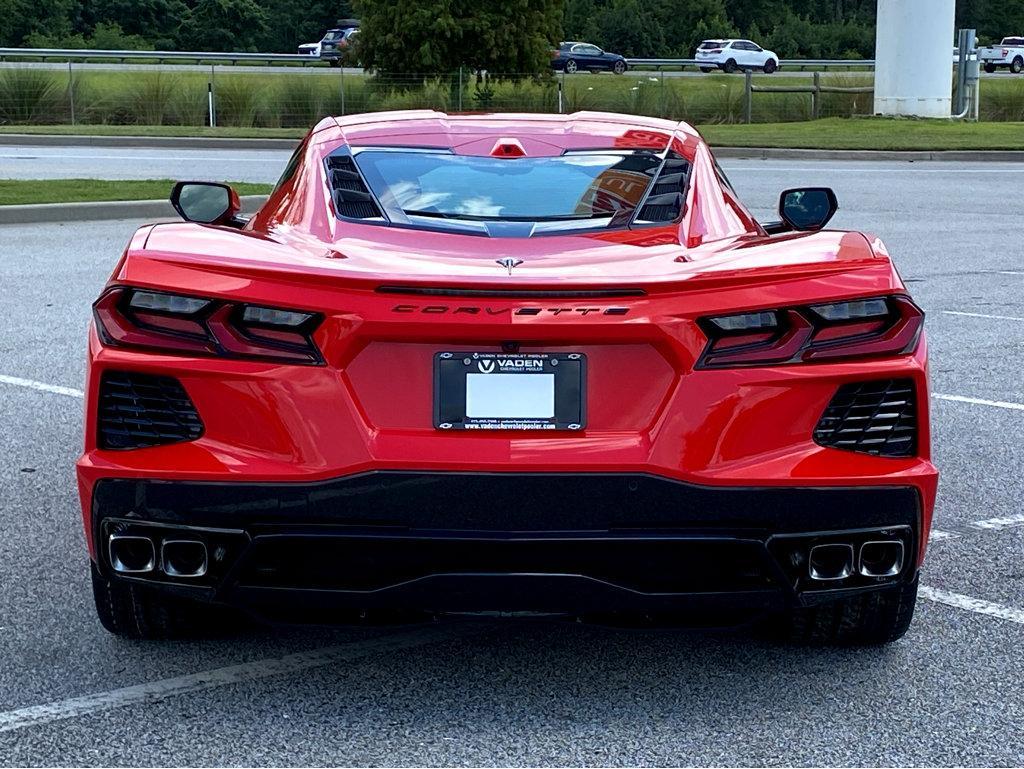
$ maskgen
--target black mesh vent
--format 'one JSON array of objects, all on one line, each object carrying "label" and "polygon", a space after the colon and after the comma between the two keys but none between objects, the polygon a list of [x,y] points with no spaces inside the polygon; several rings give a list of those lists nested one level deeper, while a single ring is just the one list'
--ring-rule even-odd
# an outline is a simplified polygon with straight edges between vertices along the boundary
[{"label": "black mesh vent", "polygon": [[98,443],[102,449],[133,449],[198,439],[203,431],[203,425],[194,405],[178,380],[170,377],[156,376],[131,372],[105,372],[101,380],[99,397]]},{"label": "black mesh vent", "polygon": [[339,216],[355,219],[378,218],[382,215],[353,161],[351,157],[344,155],[329,157],[328,163],[335,206]]},{"label": "black mesh vent", "polygon": [[825,411],[814,431],[814,441],[823,446],[892,457],[912,456],[917,449],[917,424],[916,395],[913,380],[900,379],[854,383],[841,386]]},{"label": "black mesh vent", "polygon": [[645,202],[636,217],[636,221],[659,222],[673,222],[682,215],[690,167],[689,161],[671,153],[664,162]]}]

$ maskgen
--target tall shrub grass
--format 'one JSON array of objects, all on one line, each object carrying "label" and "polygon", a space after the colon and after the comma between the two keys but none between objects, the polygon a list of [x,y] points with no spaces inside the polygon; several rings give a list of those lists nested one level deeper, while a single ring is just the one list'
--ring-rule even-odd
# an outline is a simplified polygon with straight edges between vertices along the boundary
[{"label": "tall shrub grass", "polygon": [[[744,82],[741,77],[718,75],[682,78],[635,70],[624,76],[580,74],[562,77],[461,76],[425,78],[415,76],[380,78],[323,70],[278,74],[231,73],[220,67],[214,79],[216,121],[219,126],[290,128],[308,127],[325,115],[420,108],[447,111],[557,112],[560,100],[564,112],[591,110],[649,115],[698,124],[734,124],[743,120]],[[70,122],[72,100],[76,123],[144,125],[206,125],[209,73],[192,71],[109,71],[87,70],[76,72],[71,88],[66,73],[40,69],[0,67],[0,124],[45,124]],[[982,81],[981,120],[1024,121],[1024,80],[986,79]],[[810,94],[754,93],[752,115],[754,123],[802,121],[812,117]],[[872,114],[873,94],[826,93],[820,96],[820,117],[848,117]],[[872,85],[872,74],[823,75],[822,84],[851,87]],[[771,85],[791,83],[810,85],[810,78],[755,75],[755,83]]]},{"label": "tall shrub grass", "polygon": [[67,105],[67,80],[61,81],[52,71],[33,68],[15,68],[0,69],[0,123],[23,124],[38,123],[43,124],[64,121]]}]

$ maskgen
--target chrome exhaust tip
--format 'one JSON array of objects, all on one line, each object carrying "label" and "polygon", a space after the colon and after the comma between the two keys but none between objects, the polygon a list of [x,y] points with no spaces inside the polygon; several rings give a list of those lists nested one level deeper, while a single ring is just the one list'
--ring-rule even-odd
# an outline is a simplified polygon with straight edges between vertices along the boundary
[{"label": "chrome exhaust tip", "polygon": [[163,540],[161,547],[161,569],[167,576],[179,578],[199,578],[206,574],[208,566],[208,557],[206,544],[199,540]]},{"label": "chrome exhaust tip", "polygon": [[883,541],[868,541],[861,544],[858,560],[860,574],[865,577],[876,578],[892,577],[898,575],[903,568],[905,551],[903,542],[898,540],[885,540]]},{"label": "chrome exhaust tip", "polygon": [[835,581],[845,579],[852,575],[854,567],[854,550],[852,544],[838,543],[814,545],[810,550],[808,558],[808,573],[811,580],[818,581]]},{"label": "chrome exhaust tip", "polygon": [[152,540],[144,536],[111,534],[108,541],[108,555],[111,567],[116,572],[124,574],[139,574],[152,572],[156,567],[156,559],[155,546]]}]

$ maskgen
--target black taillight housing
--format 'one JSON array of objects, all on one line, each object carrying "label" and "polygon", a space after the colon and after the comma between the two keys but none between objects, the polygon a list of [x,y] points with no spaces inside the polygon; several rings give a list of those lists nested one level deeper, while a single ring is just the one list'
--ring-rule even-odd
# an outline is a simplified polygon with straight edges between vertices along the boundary
[{"label": "black taillight housing", "polygon": [[907,354],[916,348],[924,320],[924,312],[906,295],[890,295],[777,309],[759,310],[736,314],[701,318],[697,323],[709,340],[696,366],[703,369],[834,361],[865,357]]},{"label": "black taillight housing", "polygon": [[206,355],[275,361],[293,364],[322,365],[324,360],[311,335],[324,319],[317,313],[128,287],[114,287],[103,293],[93,306],[97,329],[105,345],[127,347],[190,355]]}]

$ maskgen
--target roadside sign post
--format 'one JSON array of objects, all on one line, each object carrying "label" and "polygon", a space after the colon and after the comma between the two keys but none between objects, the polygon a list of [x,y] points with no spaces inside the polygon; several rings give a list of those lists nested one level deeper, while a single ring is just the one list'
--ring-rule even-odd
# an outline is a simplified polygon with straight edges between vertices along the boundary
[{"label": "roadside sign post", "polygon": [[744,91],[743,114],[743,122],[749,125],[752,121],[752,72],[749,68],[744,71]]},{"label": "roadside sign post", "polygon": [[72,63],[69,59],[68,64],[68,92],[70,111],[70,121],[72,126],[76,125],[74,90],[74,79],[72,65]]}]

